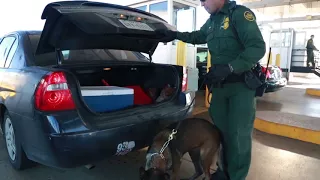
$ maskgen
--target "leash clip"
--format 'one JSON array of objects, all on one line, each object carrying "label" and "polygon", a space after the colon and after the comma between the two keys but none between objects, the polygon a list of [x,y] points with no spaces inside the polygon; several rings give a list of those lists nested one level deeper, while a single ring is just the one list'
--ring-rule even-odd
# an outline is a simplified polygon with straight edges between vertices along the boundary
[{"label": "leash clip", "polygon": [[171,134],[170,134],[168,139],[169,141],[173,140],[173,137],[176,133],[177,135],[177,130],[173,129]]},{"label": "leash clip", "polygon": [[164,151],[168,146],[171,140],[173,140],[173,137],[176,133],[177,135],[177,130],[173,129],[171,134],[169,135],[168,139],[164,144],[160,151],[160,153],[159,153],[162,158],[164,159],[163,153]]}]

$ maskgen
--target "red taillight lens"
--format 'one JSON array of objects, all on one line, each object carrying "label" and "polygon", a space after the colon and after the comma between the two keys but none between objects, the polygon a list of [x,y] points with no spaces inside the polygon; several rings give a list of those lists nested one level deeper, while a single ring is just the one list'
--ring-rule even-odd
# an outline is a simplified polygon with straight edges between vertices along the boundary
[{"label": "red taillight lens", "polygon": [[70,89],[68,88],[67,81],[63,72],[54,72],[45,76],[40,82],[40,83],[37,88],[35,95],[35,104],[36,108],[42,111],[58,111],[71,110],[75,109],[75,105],[73,100],[72,97]]},{"label": "red taillight lens", "polygon": [[182,92],[183,92],[187,91],[187,87],[188,83],[187,85],[188,77],[188,73],[186,68],[184,66],[183,69],[183,73],[182,88]]}]

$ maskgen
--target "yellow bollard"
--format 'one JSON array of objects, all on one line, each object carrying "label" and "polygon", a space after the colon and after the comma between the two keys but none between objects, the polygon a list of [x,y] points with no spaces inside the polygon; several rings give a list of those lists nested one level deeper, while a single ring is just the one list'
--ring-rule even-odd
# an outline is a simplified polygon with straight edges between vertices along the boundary
[{"label": "yellow bollard", "polygon": [[272,52],[270,52],[270,59],[269,64],[272,65]]},{"label": "yellow bollard", "polygon": [[[211,98],[212,96],[211,92],[210,95],[209,95],[209,91],[207,87],[206,86],[205,99],[205,105],[208,109],[210,105],[208,102],[208,94],[209,96],[209,100],[210,100],[209,102],[211,102]],[[211,55],[209,51],[208,50],[207,63],[207,71],[208,73],[210,66],[211,68]]]},{"label": "yellow bollard", "polygon": [[186,65],[186,43],[182,42],[183,41],[178,41],[177,46],[177,53],[176,57],[177,65],[179,65],[185,67]]},{"label": "yellow bollard", "polygon": [[276,57],[276,66],[280,67],[281,63],[281,58],[280,54],[277,54]]}]

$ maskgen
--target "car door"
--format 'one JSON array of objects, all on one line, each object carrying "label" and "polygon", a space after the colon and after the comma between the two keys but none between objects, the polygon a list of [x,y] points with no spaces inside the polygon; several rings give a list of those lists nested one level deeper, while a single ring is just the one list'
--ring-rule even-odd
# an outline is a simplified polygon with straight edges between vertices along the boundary
[{"label": "car door", "polygon": [[[10,36],[4,37],[1,42],[0,45],[0,94],[1,100],[0,98],[0,103],[4,103],[4,100],[11,94],[7,92],[9,92],[13,90],[9,83],[3,83],[5,82],[10,82],[11,79],[9,78],[12,77],[8,74],[7,69],[9,66],[13,57],[12,53],[9,53],[15,51],[17,47],[15,47],[14,51],[11,51],[13,45],[17,39],[14,35]],[[10,59],[7,58],[9,57]]]}]

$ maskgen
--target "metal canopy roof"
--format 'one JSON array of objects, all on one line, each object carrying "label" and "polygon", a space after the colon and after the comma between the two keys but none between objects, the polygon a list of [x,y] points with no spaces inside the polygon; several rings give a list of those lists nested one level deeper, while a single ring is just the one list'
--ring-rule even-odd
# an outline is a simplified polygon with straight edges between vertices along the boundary
[{"label": "metal canopy roof", "polygon": [[257,8],[272,7],[288,5],[301,4],[301,3],[306,4],[313,2],[319,2],[319,0],[240,0],[243,4],[244,5],[250,8],[257,9]]},{"label": "metal canopy roof", "polygon": [[296,17],[300,17],[310,15],[320,15],[320,1],[318,0],[259,0],[241,0],[242,4],[261,13],[266,16],[272,16],[277,18],[281,18],[282,15],[284,17],[282,18]]},{"label": "metal canopy roof", "polygon": [[[126,6],[133,6],[141,4],[150,2],[154,1],[155,3],[159,1],[160,0],[132,0],[132,3],[131,3]],[[198,0],[178,0],[180,1],[188,3],[191,3],[195,5],[200,5],[200,1]]]},{"label": "metal canopy roof", "polygon": [[259,24],[272,24],[281,23],[286,26],[290,24],[294,27],[298,26],[300,27],[304,26],[305,27],[310,27],[319,26],[320,14],[320,0],[240,0],[241,4],[242,4],[252,9],[257,13],[258,17]]}]

